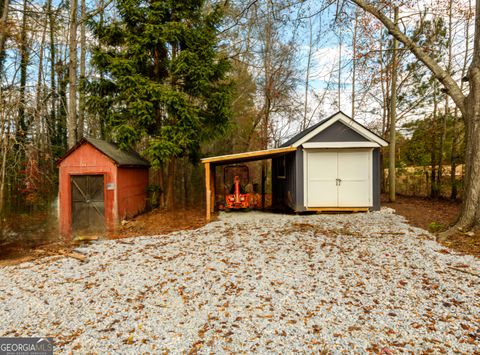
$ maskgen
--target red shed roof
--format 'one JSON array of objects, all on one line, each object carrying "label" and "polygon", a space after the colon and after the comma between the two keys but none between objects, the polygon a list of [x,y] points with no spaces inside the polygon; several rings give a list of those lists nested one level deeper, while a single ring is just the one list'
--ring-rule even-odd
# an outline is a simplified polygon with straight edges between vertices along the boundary
[{"label": "red shed roof", "polygon": [[73,147],[61,158],[57,162],[57,166],[72,153],[82,145],[88,143],[115,162],[116,165],[120,167],[143,167],[147,168],[150,167],[150,163],[142,157],[136,152],[132,150],[126,151],[120,149],[116,144],[107,142],[106,141],[92,138],[83,138]]}]

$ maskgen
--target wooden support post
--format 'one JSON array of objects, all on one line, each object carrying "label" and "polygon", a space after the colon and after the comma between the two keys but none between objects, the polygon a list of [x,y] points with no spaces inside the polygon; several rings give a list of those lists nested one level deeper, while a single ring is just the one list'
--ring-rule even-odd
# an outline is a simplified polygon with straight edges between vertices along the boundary
[{"label": "wooden support post", "polygon": [[265,204],[266,182],[266,175],[267,165],[266,167],[267,162],[264,160],[262,161],[261,180],[261,202],[262,210],[266,209],[265,208]]},{"label": "wooden support post", "polygon": [[205,169],[205,177],[206,197],[206,220],[208,223],[211,219],[211,205],[210,207],[211,201],[211,184],[210,179],[211,181],[210,175],[211,171],[210,170],[210,163],[206,162],[204,167]]},{"label": "wooden support post", "polygon": [[210,179],[211,181],[210,187],[211,185],[211,206],[210,206],[212,214],[215,210],[215,190],[216,176],[216,172],[215,165],[211,165],[210,169],[211,169]]}]

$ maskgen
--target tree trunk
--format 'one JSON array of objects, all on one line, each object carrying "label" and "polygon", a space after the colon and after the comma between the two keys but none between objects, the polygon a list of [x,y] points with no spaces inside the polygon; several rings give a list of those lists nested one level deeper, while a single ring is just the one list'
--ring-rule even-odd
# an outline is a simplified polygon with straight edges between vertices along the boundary
[{"label": "tree trunk", "polygon": [[26,93],[27,71],[29,59],[29,55],[27,45],[27,14],[28,4],[27,0],[24,0],[23,9],[22,25],[20,37],[20,54],[21,58],[20,63],[20,91],[18,115],[18,124],[16,128],[16,143],[17,147],[23,147],[26,137],[27,126],[26,117]]},{"label": "tree trunk", "polygon": [[456,129],[458,118],[458,113],[456,107],[455,109],[453,118],[452,129],[452,142],[450,156],[450,185],[451,189],[450,194],[450,199],[454,202],[457,198],[457,194],[458,194],[456,177],[457,157],[457,127]]},{"label": "tree trunk", "polygon": [[168,164],[167,190],[166,193],[166,208],[169,210],[173,210],[175,203],[174,205],[175,195],[175,174],[176,158],[172,157]]},{"label": "tree trunk", "polygon": [[308,104],[309,84],[310,74],[312,54],[313,50],[313,30],[312,26],[311,17],[309,20],[309,49],[307,59],[307,63],[305,83],[305,88],[304,109],[304,113],[303,118],[302,125],[301,129],[304,130],[307,128],[308,122],[307,116],[308,114]]},{"label": "tree trunk", "polygon": [[431,181],[430,179],[431,186],[430,197],[434,198],[438,197],[437,180],[437,164],[436,153],[437,145],[436,147],[437,124],[437,109],[438,105],[437,94],[437,84],[435,81],[433,84],[433,104],[432,125],[432,129],[433,133],[431,136],[432,140],[431,151]]},{"label": "tree trunk", "polygon": [[439,148],[438,165],[437,182],[436,180],[437,192],[439,198],[442,194],[441,190],[442,185],[443,167],[444,162],[443,161],[445,146],[447,126],[447,118],[449,114],[448,99],[446,99],[445,106],[446,104],[444,114],[442,118],[441,132]]},{"label": "tree trunk", "polygon": [[357,60],[356,62],[357,50],[357,43],[358,21],[358,11],[355,11],[355,20],[354,24],[353,41],[353,48],[352,69],[352,84],[351,115],[352,119],[355,119],[355,107],[356,91],[355,93],[356,87],[355,88],[356,82],[356,66]]},{"label": "tree trunk", "polygon": [[184,203],[184,207],[188,207],[189,205],[190,198],[189,197],[190,195],[188,186],[189,187],[190,186],[188,177],[190,176],[189,171],[189,162],[187,158],[184,158],[183,171],[183,187]]},{"label": "tree trunk", "polygon": [[0,82],[1,82],[3,75],[3,64],[5,57],[5,45],[7,37],[7,26],[6,26],[8,18],[9,10],[9,0],[3,0],[3,5],[1,9],[0,24]]},{"label": "tree trunk", "polygon": [[[51,104],[50,113],[47,125],[48,129],[48,138],[50,143],[57,144],[56,127],[56,111],[57,99],[56,84],[55,71],[56,73],[55,62],[56,53],[55,46],[55,20],[53,11],[52,6],[52,0],[48,0],[47,5],[47,9],[49,24],[49,37],[50,41],[49,45],[50,57],[50,88]],[[52,168],[54,167],[52,163]]]},{"label": "tree trunk", "polygon": [[[450,158],[451,162],[451,174],[450,178],[451,188],[450,199],[455,201],[457,198],[457,190],[456,171],[458,154],[457,153],[458,136],[457,131],[457,123],[459,118],[458,111],[458,107],[455,107],[454,111],[452,132],[452,142]],[[461,77],[464,78],[466,74],[467,70],[469,52],[470,40],[470,26],[471,24],[470,17],[467,17],[465,28],[465,53],[462,66]],[[461,82],[461,89],[463,92],[464,83],[464,79]],[[472,8],[471,0],[469,0],[469,12]]]},{"label": "tree trunk", "polygon": [[[396,150],[396,124],[397,82],[397,63],[398,59],[397,54],[398,42],[394,37],[393,42],[392,67],[391,90],[390,107],[390,131],[389,154],[389,198],[390,202],[395,202],[396,198],[396,156],[395,158]],[[394,23],[397,24],[398,20],[398,7],[395,7],[394,12]]]},{"label": "tree trunk", "polygon": [[78,0],[70,0],[70,7],[69,48],[69,92],[68,113],[67,120],[68,142],[68,149],[74,146],[77,140],[77,112],[76,108],[77,100],[76,101],[77,78],[77,20]]},{"label": "tree trunk", "polygon": [[[466,145],[465,159],[466,163],[466,168],[464,180],[464,193],[462,207],[462,211],[458,221],[456,227],[465,230],[480,226],[480,64],[479,60],[474,60],[468,72],[470,87],[470,92],[466,100],[467,113],[464,116],[465,123]],[[480,20],[478,17],[477,22]]]},{"label": "tree trunk", "polygon": [[1,121],[1,125],[2,157],[2,161],[0,175],[0,218],[4,212],[5,200],[5,194],[6,168],[7,153],[9,148],[9,139],[8,139],[10,128],[10,121],[5,122],[6,115],[2,112],[0,112],[2,120]]},{"label": "tree trunk", "polygon": [[159,204],[160,208],[166,208],[166,197],[165,199],[166,191],[164,175],[164,168],[163,164],[161,164],[157,171],[158,176],[159,180],[160,193],[159,198]]},{"label": "tree trunk", "polygon": [[78,122],[77,139],[81,139],[84,135],[85,115],[85,88],[86,60],[86,15],[86,0],[81,0],[81,14],[80,37],[80,69],[79,92],[79,105]]},{"label": "tree trunk", "polygon": [[47,28],[47,17],[45,17],[43,26],[42,35],[39,51],[38,69],[37,82],[36,94],[35,117],[35,124],[36,136],[37,142],[41,145],[42,138],[41,125],[42,95],[43,68],[44,49],[45,45],[45,40]]},{"label": "tree trunk", "polygon": [[339,45],[338,49],[339,53],[338,70],[338,83],[337,87],[338,103],[338,110],[341,111],[341,90],[342,70],[342,44],[343,46],[342,39],[343,41],[341,29],[338,35],[339,39]]},{"label": "tree trunk", "polygon": [[[437,184],[440,197],[442,194],[442,187],[443,167],[443,163],[446,137],[447,133],[447,120],[450,114],[449,101],[448,95],[445,95],[445,106],[444,113],[442,121],[442,129],[440,141],[439,154],[439,167],[437,179]],[[452,0],[449,0],[449,10],[448,33],[447,37],[448,39],[448,57],[447,72],[451,76],[452,58]]]},{"label": "tree trunk", "polygon": [[61,59],[58,64],[57,79],[58,77],[58,86],[59,90],[57,104],[58,102],[57,117],[55,124],[56,128],[56,133],[58,144],[58,148],[61,155],[68,146],[67,141],[67,86],[68,80],[67,76],[66,69]]}]

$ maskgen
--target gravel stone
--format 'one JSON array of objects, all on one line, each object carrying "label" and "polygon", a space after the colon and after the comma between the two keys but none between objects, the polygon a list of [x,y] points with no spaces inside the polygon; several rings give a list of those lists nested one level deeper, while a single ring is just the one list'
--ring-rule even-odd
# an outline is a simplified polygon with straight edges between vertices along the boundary
[{"label": "gravel stone", "polygon": [[384,208],[378,212],[355,214],[321,215],[287,215],[256,212],[221,214],[218,220],[196,230],[182,231],[164,235],[95,242],[75,249],[88,256],[86,263],[67,257],[51,257],[0,269],[0,336],[52,336],[56,342],[56,353],[160,353],[164,351],[179,353],[194,351],[205,353],[255,352],[260,353],[326,352],[331,353],[397,352],[474,353],[480,348],[480,278],[469,273],[480,274],[480,261],[471,256],[462,256],[436,243],[428,232],[411,226],[391,209]]}]

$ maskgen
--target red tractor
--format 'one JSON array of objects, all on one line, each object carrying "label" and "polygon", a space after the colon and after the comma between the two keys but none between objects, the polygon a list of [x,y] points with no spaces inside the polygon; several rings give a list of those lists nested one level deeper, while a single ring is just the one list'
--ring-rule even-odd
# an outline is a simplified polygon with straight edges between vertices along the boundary
[{"label": "red tractor", "polygon": [[[251,206],[250,201],[250,194],[246,192],[246,186],[249,182],[249,170],[247,166],[243,165],[239,165],[235,166],[228,166],[224,168],[225,199],[225,209],[229,210],[250,209]],[[231,185],[227,183],[231,181]]]}]

